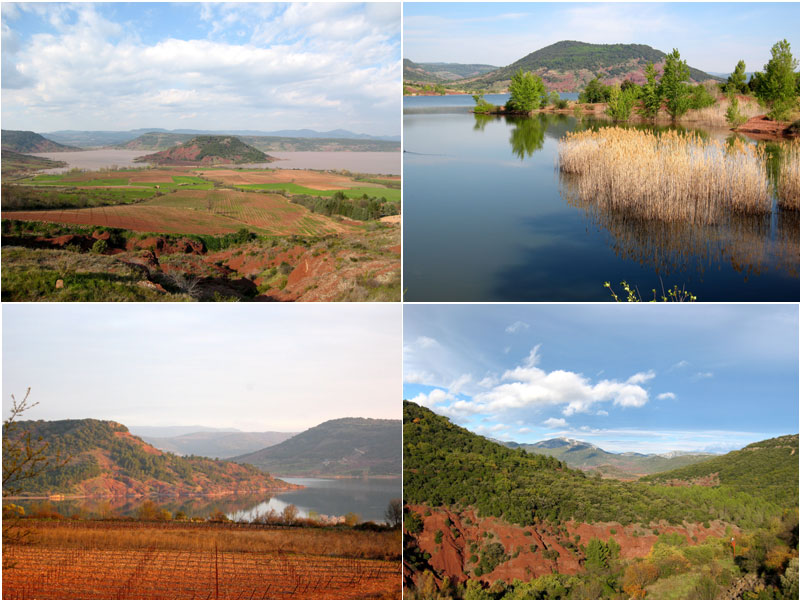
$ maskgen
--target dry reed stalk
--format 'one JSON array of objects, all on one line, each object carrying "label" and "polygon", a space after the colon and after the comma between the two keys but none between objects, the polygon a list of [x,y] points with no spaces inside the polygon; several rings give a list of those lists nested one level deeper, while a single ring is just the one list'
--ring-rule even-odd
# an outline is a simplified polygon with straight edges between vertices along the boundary
[{"label": "dry reed stalk", "polygon": [[783,209],[796,210],[800,210],[800,140],[795,140],[785,145],[783,156],[781,160],[778,179],[778,204]]},{"label": "dry reed stalk", "polygon": [[601,210],[622,212],[648,220],[710,224],[717,223],[725,213],[764,214],[771,212],[772,196],[763,147],[738,141],[728,144],[717,141],[705,141],[696,134],[670,131],[659,134],[639,130],[614,127],[567,134],[559,143],[558,164],[561,172],[578,175],[578,194],[582,200],[595,202]]},{"label": "dry reed stalk", "polygon": [[[713,127],[730,128],[731,124],[727,122],[726,112],[730,103],[727,97],[719,98],[716,104],[706,108],[689,110],[680,120],[681,123],[690,123],[703,125]],[[738,96],[739,106],[739,113],[748,119],[765,113],[765,109],[760,106],[755,98]]]}]

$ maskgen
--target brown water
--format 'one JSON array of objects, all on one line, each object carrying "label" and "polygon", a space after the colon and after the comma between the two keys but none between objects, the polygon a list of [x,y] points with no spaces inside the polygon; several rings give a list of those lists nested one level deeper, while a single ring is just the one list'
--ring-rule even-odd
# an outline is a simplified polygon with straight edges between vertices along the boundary
[{"label": "brown water", "polygon": [[[272,163],[253,165],[239,165],[249,167],[264,167],[286,169],[298,169],[296,168],[347,170],[363,173],[400,175],[401,152],[346,152],[308,151],[306,152],[270,152],[269,154],[281,160]],[[67,162],[67,167],[44,170],[43,173],[62,173],[74,168],[89,170],[99,170],[115,166],[120,167],[142,167],[144,163],[135,163],[134,159],[152,153],[147,151],[101,149],[76,152],[50,152],[33,154],[37,156]]]}]

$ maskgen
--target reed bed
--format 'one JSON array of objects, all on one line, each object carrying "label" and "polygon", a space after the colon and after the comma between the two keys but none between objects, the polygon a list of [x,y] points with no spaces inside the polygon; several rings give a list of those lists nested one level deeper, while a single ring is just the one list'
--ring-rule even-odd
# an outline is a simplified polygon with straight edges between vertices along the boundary
[{"label": "reed bed", "polygon": [[[680,118],[680,123],[683,124],[692,123],[692,124],[729,129],[731,125],[727,120],[727,110],[730,103],[727,97],[720,97],[714,105],[700,109],[693,109],[688,111],[685,115]],[[764,108],[760,106],[755,98],[741,95],[737,96],[739,107],[739,113],[748,120],[765,112]]]},{"label": "reed bed", "polygon": [[562,173],[578,175],[578,194],[582,200],[595,202],[601,210],[616,211],[643,219],[706,225],[718,223],[726,214],[733,213],[757,215],[770,213],[772,209],[772,190],[768,179],[765,153],[762,147],[735,140],[731,143],[704,140],[695,134],[672,131],[658,133],[614,127],[595,131],[589,130],[567,134],[558,144],[558,165]]},{"label": "reed bed", "polygon": [[794,140],[786,145],[780,165],[777,187],[778,203],[782,209],[795,210],[800,210],[800,140]]}]

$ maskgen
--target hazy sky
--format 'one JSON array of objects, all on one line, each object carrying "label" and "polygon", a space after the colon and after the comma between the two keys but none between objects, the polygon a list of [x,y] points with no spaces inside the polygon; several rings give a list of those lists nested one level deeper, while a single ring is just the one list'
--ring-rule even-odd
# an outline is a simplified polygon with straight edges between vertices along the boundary
[{"label": "hazy sky", "polygon": [[339,128],[375,135],[400,134],[400,3],[337,4],[217,3],[116,3],[100,4],[66,3],[2,3],[2,128],[44,132],[65,129],[124,130],[138,128],[260,129],[267,130],[306,128],[325,130]]},{"label": "hazy sky", "polygon": [[672,450],[727,451],[761,439],[798,432],[798,307],[794,305],[609,305],[536,305],[406,305],[404,309],[404,397],[428,407],[475,432],[498,439],[528,442],[562,436],[588,441],[610,451],[662,452]]},{"label": "hazy sky", "polygon": [[7,417],[12,393],[20,400],[29,386],[32,400],[41,403],[26,415],[31,419],[93,418],[115,420],[127,425],[195,425],[236,428],[247,431],[300,431],[329,419],[345,417],[401,418],[401,307],[396,304],[356,304],[346,303],[249,305],[220,303],[188,305],[58,304],[3,305],[3,412]]},{"label": "hazy sky", "polygon": [[427,3],[405,2],[404,7],[404,57],[417,62],[446,62],[479,63],[505,66],[540,48],[562,40],[573,40],[594,43],[636,43],[649,45],[664,52],[677,48],[689,65],[706,71],[731,72],[740,58],[745,60],[748,71],[761,70],[770,57],[770,49],[775,42],[785,38],[791,43],[795,57],[800,54],[800,3],[699,3],[689,2],[636,4],[622,3]]}]

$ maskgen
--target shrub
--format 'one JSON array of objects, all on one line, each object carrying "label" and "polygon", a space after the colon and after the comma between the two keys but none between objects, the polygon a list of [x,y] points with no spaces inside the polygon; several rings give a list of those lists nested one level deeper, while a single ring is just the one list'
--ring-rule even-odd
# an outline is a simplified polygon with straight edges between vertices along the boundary
[{"label": "shrub", "polygon": [[106,241],[102,239],[97,239],[94,243],[90,251],[97,254],[104,254],[108,249],[108,245]]}]

